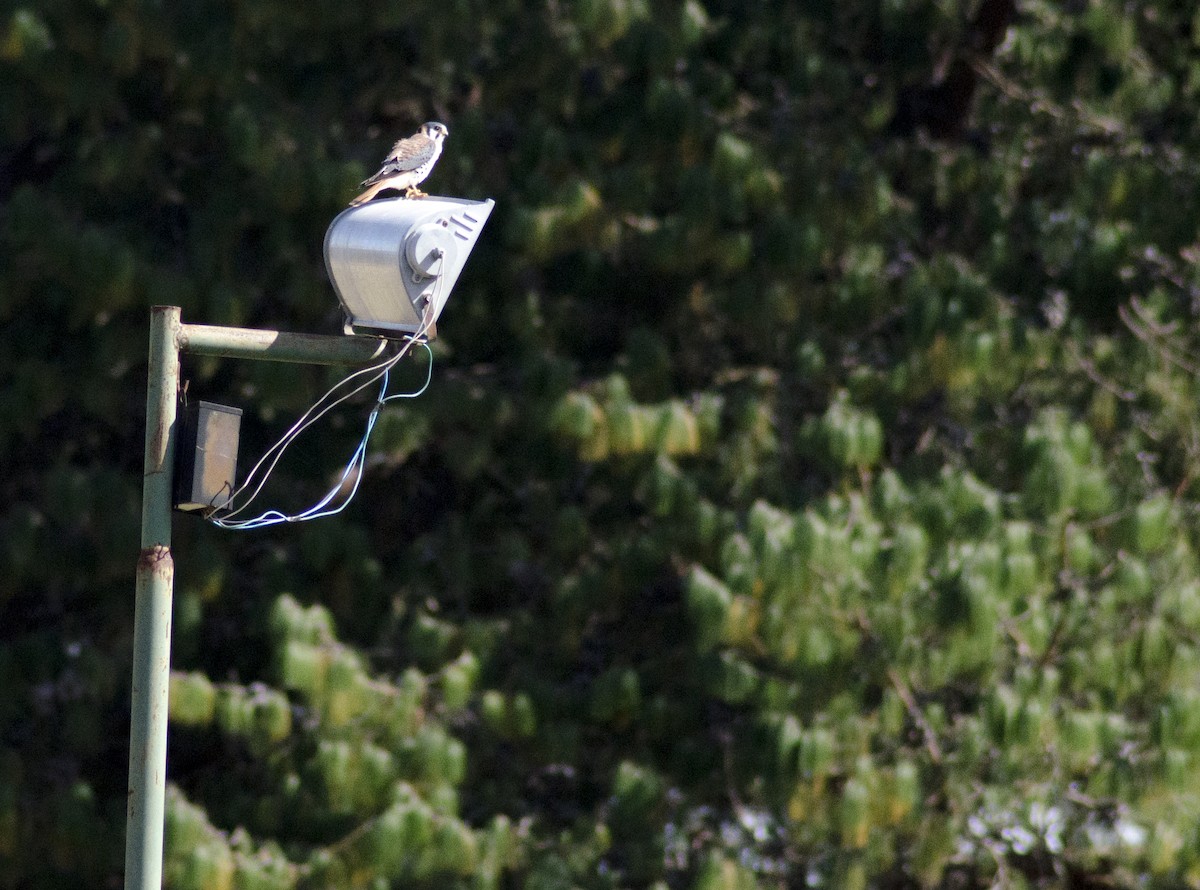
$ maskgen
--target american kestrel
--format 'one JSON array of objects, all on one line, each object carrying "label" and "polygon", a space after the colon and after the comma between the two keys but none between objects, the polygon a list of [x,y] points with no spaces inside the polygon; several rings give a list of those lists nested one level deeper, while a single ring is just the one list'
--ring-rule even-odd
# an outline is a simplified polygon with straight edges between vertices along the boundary
[{"label": "american kestrel", "polygon": [[386,189],[405,190],[405,197],[422,197],[426,195],[415,187],[428,176],[440,155],[448,130],[444,124],[437,122],[427,122],[412,136],[397,141],[378,172],[362,183],[366,190],[350,202],[351,206],[367,202]]}]

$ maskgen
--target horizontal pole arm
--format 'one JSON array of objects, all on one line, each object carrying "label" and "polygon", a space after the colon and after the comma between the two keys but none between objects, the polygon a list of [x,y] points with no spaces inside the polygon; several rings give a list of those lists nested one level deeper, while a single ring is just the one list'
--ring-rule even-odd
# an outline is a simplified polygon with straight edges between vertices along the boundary
[{"label": "horizontal pole arm", "polygon": [[272,331],[205,325],[181,324],[176,342],[182,352],[200,355],[312,364],[345,365],[365,364],[384,356],[389,341],[377,337],[355,336],[333,336]]}]

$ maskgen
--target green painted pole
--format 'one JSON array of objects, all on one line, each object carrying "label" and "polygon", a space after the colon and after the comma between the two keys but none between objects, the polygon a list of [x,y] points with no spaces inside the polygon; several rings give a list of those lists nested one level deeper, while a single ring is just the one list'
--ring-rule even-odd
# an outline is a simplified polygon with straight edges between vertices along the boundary
[{"label": "green painted pole", "polygon": [[202,325],[185,324],[181,326],[178,339],[181,350],[186,353],[237,358],[313,364],[364,364],[384,356],[389,341],[377,337],[363,336],[332,336]]},{"label": "green painted pole", "polygon": [[134,641],[125,878],[125,890],[160,890],[162,878],[171,628],[174,566],[171,551],[172,486],[175,444],[175,425],[181,352],[238,358],[317,364],[366,364],[385,355],[388,341],[375,337],[314,335],[211,326],[181,324],[179,307],[159,306],[151,309],[141,547],[136,573]]},{"label": "green painted pole", "polygon": [[178,333],[180,326],[180,308],[159,306],[151,310],[141,546],[136,573],[134,641],[125,878],[125,890],[157,890],[161,887],[163,843],[172,601],[174,568],[171,552],[172,485],[179,364]]}]

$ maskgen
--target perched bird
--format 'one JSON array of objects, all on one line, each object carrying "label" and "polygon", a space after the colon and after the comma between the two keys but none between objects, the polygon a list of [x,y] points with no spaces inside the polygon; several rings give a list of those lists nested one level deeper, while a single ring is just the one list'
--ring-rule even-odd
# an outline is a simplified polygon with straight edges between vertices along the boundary
[{"label": "perched bird", "polygon": [[398,140],[378,171],[361,184],[366,190],[350,202],[351,207],[367,202],[386,189],[405,190],[405,198],[425,197],[425,193],[416,188],[430,173],[442,151],[443,141],[448,134],[447,126],[438,122],[426,122],[414,136]]}]

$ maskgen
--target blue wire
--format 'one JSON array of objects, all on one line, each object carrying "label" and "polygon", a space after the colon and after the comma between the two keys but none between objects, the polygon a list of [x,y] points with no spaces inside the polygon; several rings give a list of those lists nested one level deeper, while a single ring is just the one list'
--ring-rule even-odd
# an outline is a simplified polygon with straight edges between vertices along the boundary
[{"label": "blue wire", "polygon": [[[432,377],[433,353],[427,342],[421,342],[428,356],[427,376],[423,385],[416,391],[388,396],[389,370],[384,371],[379,395],[368,417],[363,435],[339,479],[319,502],[298,514],[288,515],[276,510],[270,510],[252,519],[232,521],[225,521],[218,517],[210,517],[210,521],[219,526],[231,530],[251,530],[279,524],[305,521],[335,515],[345,509],[356,495],[365,471],[365,462],[368,443],[382,408],[390,401],[419,397],[429,388]],[[340,505],[328,510],[324,509],[337,495],[349,477],[357,469],[350,493]]]}]

